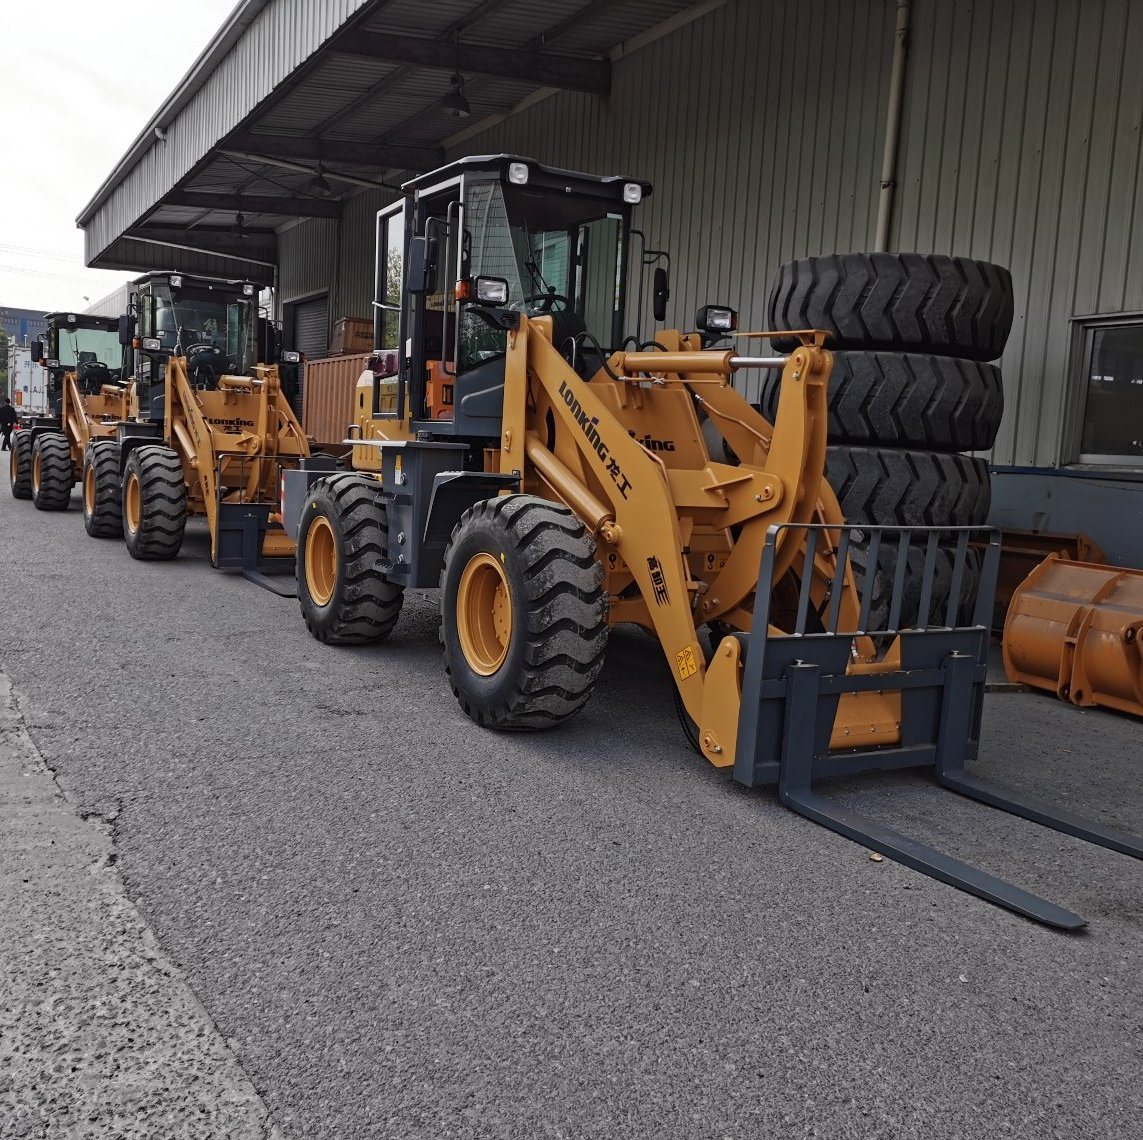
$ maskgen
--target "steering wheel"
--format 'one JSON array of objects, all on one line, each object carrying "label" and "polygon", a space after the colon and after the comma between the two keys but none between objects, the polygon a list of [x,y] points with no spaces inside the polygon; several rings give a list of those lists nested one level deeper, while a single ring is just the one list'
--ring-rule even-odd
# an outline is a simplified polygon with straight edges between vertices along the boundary
[{"label": "steering wheel", "polygon": [[230,359],[222,350],[211,344],[201,342],[188,345],[185,350],[188,372],[194,384],[199,387],[208,387],[217,382],[218,378],[225,373],[230,364]]},{"label": "steering wheel", "polygon": [[547,314],[556,311],[553,307],[557,301],[562,305],[560,311],[569,311],[572,307],[571,302],[566,296],[551,292],[535,293],[524,297],[520,304],[525,310],[534,304],[540,314]]}]

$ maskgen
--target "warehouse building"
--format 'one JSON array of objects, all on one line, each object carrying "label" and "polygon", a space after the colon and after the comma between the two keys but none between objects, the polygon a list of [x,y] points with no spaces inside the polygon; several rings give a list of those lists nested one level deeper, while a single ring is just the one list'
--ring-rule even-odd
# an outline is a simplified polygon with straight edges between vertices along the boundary
[{"label": "warehouse building", "polygon": [[667,323],[687,325],[704,302],[732,304],[746,327],[762,325],[767,287],[779,263],[801,255],[880,248],[955,253],[1008,265],[1015,284],[1015,322],[1002,363],[1007,408],[993,452],[993,521],[1022,528],[1089,532],[1115,559],[1143,566],[1143,78],[1131,46],[1143,43],[1143,4],[1127,0],[554,0],[328,0],[243,0],[81,213],[88,265],[118,269],[170,268],[257,280],[271,286],[287,338],[314,357],[326,352],[335,319],[373,311],[375,216],[403,178],[466,154],[516,153],[561,167],[642,177],[655,184],[638,220],[650,246],[670,252],[673,289]]}]

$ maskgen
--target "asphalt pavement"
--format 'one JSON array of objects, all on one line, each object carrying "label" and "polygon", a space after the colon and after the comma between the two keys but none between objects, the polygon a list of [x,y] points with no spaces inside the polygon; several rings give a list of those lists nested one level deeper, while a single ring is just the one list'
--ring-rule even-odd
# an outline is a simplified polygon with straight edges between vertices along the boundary
[{"label": "asphalt pavement", "polygon": [[[311,639],[294,602],[210,569],[201,525],[172,564],[133,563],[121,543],[88,539],[78,509],[52,516],[0,493],[0,584],[7,617],[0,666],[10,676],[33,741],[78,810],[110,821],[118,869],[134,906],[195,993],[285,1137],[922,1138],[1137,1138],[1143,1113],[1143,864],[957,798],[915,775],[876,776],[835,788],[847,802],[1085,914],[1092,925],[1080,936],[1052,932],[896,865],[785,811],[771,792],[741,789],[690,751],[675,721],[667,669],[651,639],[631,630],[614,634],[598,692],[577,720],[546,735],[497,736],[475,728],[448,691],[436,642],[436,594],[410,595],[396,633],[384,646],[338,650]],[[988,698],[981,771],[1126,829],[1143,832],[1143,726],[1123,716],[1075,710],[1040,694],[995,693]]]}]

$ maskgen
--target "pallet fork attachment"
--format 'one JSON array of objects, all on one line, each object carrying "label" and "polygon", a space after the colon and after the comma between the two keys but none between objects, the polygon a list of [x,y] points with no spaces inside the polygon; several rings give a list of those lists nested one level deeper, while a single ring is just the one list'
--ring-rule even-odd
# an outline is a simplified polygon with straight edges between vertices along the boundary
[{"label": "pallet fork attachment", "polygon": [[[771,624],[776,554],[781,526],[771,528],[763,551],[754,627],[750,634],[733,634],[745,656],[734,778],[745,785],[777,784],[780,801],[795,812],[911,868],[1043,924],[1073,932],[1086,926],[1085,918],[833,802],[813,790],[813,779],[880,769],[929,768],[941,786],[1002,810],[1127,855],[1143,859],[1143,840],[1087,821],[966,773],[966,765],[978,752],[989,639],[989,622],[1000,552],[999,533],[991,528],[855,527],[789,524],[805,533],[799,581],[809,582],[818,544],[845,551],[858,543],[867,549],[867,567],[893,567],[867,573],[862,586],[861,629],[840,629],[838,607],[827,598],[816,610],[808,604],[810,591],[801,588],[797,614],[789,633]],[[876,692],[897,704],[899,743],[868,748],[850,747],[838,728],[857,745],[859,731],[851,715],[838,717],[839,705]],[[915,629],[900,619],[905,609],[905,567],[911,549],[925,555]],[[951,586],[945,611],[931,619],[937,546],[954,548]],[[972,539],[984,554],[972,616],[962,616],[961,597]],[[871,595],[892,578],[889,616],[882,629],[870,628]]]}]

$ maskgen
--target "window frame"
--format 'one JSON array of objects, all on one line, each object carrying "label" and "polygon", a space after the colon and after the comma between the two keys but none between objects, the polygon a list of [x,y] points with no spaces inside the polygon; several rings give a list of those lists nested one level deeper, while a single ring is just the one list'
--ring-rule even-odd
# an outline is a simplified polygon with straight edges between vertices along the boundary
[{"label": "window frame", "polygon": [[1072,363],[1069,370],[1072,381],[1071,414],[1067,437],[1066,459],[1063,466],[1070,469],[1113,474],[1143,479],[1143,456],[1136,458],[1128,456],[1086,452],[1082,450],[1096,333],[1103,330],[1126,328],[1138,328],[1143,332],[1143,311],[1128,311],[1108,314],[1097,314],[1073,318]]}]

